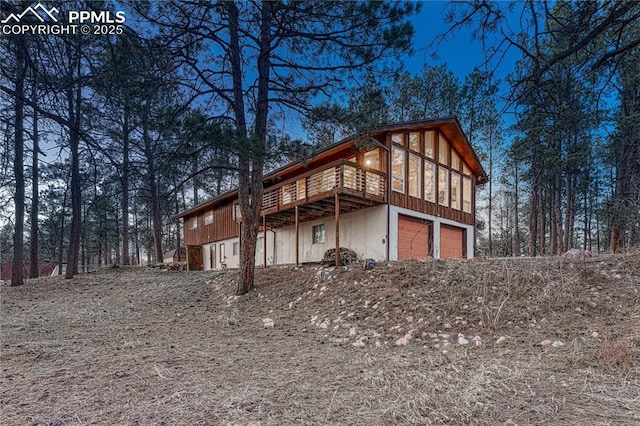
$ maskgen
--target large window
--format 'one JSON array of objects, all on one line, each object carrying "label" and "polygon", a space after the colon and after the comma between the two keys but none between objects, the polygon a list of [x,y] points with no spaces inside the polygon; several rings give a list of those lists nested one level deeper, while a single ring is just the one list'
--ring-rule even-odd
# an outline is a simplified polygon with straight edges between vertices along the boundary
[{"label": "large window", "polygon": [[472,213],[472,183],[470,178],[463,177],[463,211],[466,213]]},{"label": "large window", "polygon": [[316,225],[312,227],[312,243],[315,244],[321,244],[325,243],[326,235],[326,229],[325,224],[319,224],[321,225]]},{"label": "large window", "polygon": [[402,149],[397,147],[393,147],[392,156],[393,154],[392,163],[392,190],[403,193],[405,192],[405,151]]},{"label": "large window", "polygon": [[442,134],[440,134],[439,137],[439,147],[438,145],[439,150],[438,155],[439,163],[443,164],[444,165],[449,165],[449,145],[448,143]]},{"label": "large window", "polygon": [[381,169],[380,158],[380,154],[379,149],[374,149],[369,151],[364,154],[364,163],[365,167],[380,171]]},{"label": "large window", "polygon": [[460,174],[451,172],[451,206],[453,209],[460,210],[461,206],[461,178]]},{"label": "large window", "polygon": [[420,196],[421,172],[420,157],[416,155],[409,154],[409,164],[408,187],[409,195],[417,198],[421,197]]},{"label": "large window", "polygon": [[409,133],[409,148],[414,151],[419,153],[420,151],[420,133]]},{"label": "large window", "polygon": [[190,229],[196,229],[198,226],[198,220],[197,216],[193,218],[192,218],[191,222]]},{"label": "large window", "polygon": [[405,145],[405,141],[404,134],[398,133],[400,134],[392,134],[391,138],[393,143],[396,143],[404,146]]},{"label": "large window", "polygon": [[431,202],[435,202],[435,164],[425,160],[424,165],[424,200]]},{"label": "large window", "polygon": [[452,150],[451,155],[451,168],[457,171],[460,171],[460,158],[456,152]]},{"label": "large window", "polygon": [[435,132],[433,131],[425,131],[424,134],[424,155],[432,159],[434,158],[434,150]]},{"label": "large window", "polygon": [[449,205],[449,171],[441,167],[438,167],[438,201],[440,205],[447,206]]}]

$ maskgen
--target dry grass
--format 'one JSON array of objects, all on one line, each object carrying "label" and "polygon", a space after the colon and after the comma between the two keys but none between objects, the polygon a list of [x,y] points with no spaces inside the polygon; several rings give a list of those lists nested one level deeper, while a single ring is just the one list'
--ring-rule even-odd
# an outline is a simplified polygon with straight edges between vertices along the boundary
[{"label": "dry grass", "polygon": [[[64,425],[69,424],[372,424],[581,424],[638,424],[640,420],[640,255],[598,258],[574,263],[555,259],[518,259],[471,262],[405,262],[380,264],[370,273],[357,268],[272,268],[258,272],[258,289],[243,298],[233,297],[234,272],[172,272],[138,269],[108,270],[67,281],[56,278],[30,280],[21,288],[1,287],[0,418],[2,424]],[[482,337],[482,346],[456,344],[457,333]],[[395,340],[409,334],[412,338],[407,346],[396,347]],[[564,342],[560,347],[538,345],[545,339]],[[273,330],[262,327],[265,317],[276,321]]]}]

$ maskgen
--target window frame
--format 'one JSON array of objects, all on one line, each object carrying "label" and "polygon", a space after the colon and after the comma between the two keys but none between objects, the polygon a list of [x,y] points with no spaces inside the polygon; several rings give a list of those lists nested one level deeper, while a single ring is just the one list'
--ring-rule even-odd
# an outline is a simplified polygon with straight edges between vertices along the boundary
[{"label": "window frame", "polygon": [[[437,170],[438,178],[438,205],[445,207],[450,207],[450,195],[449,193],[450,189],[449,174],[449,170],[446,168],[438,166]],[[441,177],[445,177],[445,183],[443,186],[442,182]],[[441,200],[441,194],[444,195]]]},{"label": "window frame", "polygon": [[325,244],[326,242],[326,224],[322,223],[322,224],[313,225],[312,228],[312,244]]},{"label": "window frame", "polygon": [[[463,207],[462,209],[464,213],[472,214],[473,206],[473,194],[472,179],[469,177],[463,175],[462,180],[463,184],[462,193],[462,203]],[[465,191],[468,187],[468,200],[466,197]],[[466,208],[468,204],[468,209]]]},{"label": "window frame", "polygon": [[213,218],[214,214],[213,211],[209,211],[211,212],[207,212],[204,216],[204,225],[209,225],[213,224]]},{"label": "window frame", "polygon": [[[449,178],[450,192],[450,207],[455,210],[462,210],[462,181],[460,173],[452,171]],[[458,185],[454,188],[454,182]]]},{"label": "window frame", "polygon": [[[427,130],[423,132],[424,137],[423,150],[422,152],[425,157],[435,161],[435,150],[436,130]],[[430,147],[431,153],[428,155],[427,150],[428,145]],[[427,134],[431,134],[428,139]]]},{"label": "window frame", "polygon": [[[392,182],[391,186],[393,191],[404,194],[406,193],[405,177],[406,169],[406,156],[407,152],[404,148],[393,146],[392,149],[391,176]],[[402,169],[400,175],[395,174],[394,167],[395,169],[396,152],[399,152],[403,155],[401,156],[402,160],[401,165]],[[401,189],[396,189],[394,184],[397,182],[401,182]]]},{"label": "window frame", "polygon": [[409,150],[417,153],[421,153],[421,143],[420,138],[421,132],[409,132],[408,137],[408,141],[407,146]]},{"label": "window frame", "polygon": [[[407,194],[412,197],[417,198],[422,198],[421,193],[422,184],[421,161],[422,160],[420,156],[409,152],[408,160],[408,169],[407,167],[408,177]],[[416,164],[416,170],[417,176],[412,181],[411,177],[411,173],[412,159],[417,162]],[[415,189],[412,194],[412,182],[415,184]]]},{"label": "window frame", "polygon": [[[448,140],[444,136],[442,133],[439,133],[438,142],[438,163],[447,167],[451,164],[449,162],[450,160],[450,144]],[[443,161],[443,155],[446,156]]]},{"label": "window frame", "polygon": [[[437,168],[436,164],[433,162],[425,159],[423,163],[423,194],[424,200],[428,202],[435,203],[437,198],[436,190]],[[426,186],[427,178],[427,167],[431,168],[431,185],[430,198],[427,198],[427,184]]]}]

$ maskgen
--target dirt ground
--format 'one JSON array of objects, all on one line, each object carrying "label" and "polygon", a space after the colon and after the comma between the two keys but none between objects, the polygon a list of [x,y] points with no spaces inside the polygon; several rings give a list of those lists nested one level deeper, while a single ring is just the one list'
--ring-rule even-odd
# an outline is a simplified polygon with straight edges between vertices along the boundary
[{"label": "dirt ground", "polygon": [[23,287],[0,286],[0,423],[4,425],[82,425],[86,424],[159,425],[403,424],[608,425],[640,424],[640,254],[568,262],[557,258],[383,263],[366,272],[359,266],[327,268],[316,266],[271,268],[257,271],[257,289],[244,297],[234,297],[235,272],[180,272],[141,268],[114,268],[65,280],[57,277],[28,280]]}]

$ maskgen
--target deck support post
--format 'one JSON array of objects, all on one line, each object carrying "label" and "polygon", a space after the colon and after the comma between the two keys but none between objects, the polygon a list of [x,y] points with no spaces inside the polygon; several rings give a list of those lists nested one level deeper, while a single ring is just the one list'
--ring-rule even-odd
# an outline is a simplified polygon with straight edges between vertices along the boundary
[{"label": "deck support post", "polygon": [[295,262],[296,266],[299,266],[299,207],[297,204],[295,207]]},{"label": "deck support post", "polygon": [[339,249],[340,248],[339,239],[339,215],[340,211],[339,198],[339,194],[334,194],[335,204],[335,259],[335,266],[340,266],[341,265]]},{"label": "deck support post", "polygon": [[266,215],[263,215],[263,265],[265,269],[267,266],[267,234],[266,219]]}]

